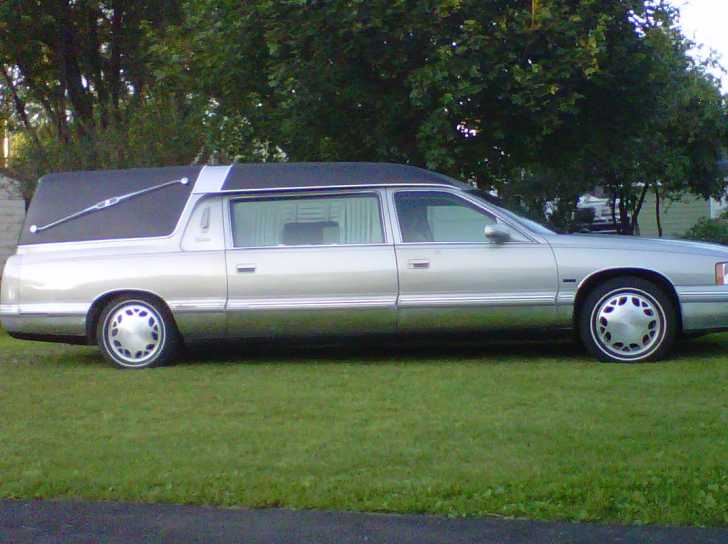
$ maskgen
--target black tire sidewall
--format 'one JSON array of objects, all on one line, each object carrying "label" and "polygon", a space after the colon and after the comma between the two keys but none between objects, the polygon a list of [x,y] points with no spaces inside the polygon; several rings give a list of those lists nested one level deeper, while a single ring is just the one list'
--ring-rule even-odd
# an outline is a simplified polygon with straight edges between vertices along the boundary
[{"label": "black tire sidewall", "polygon": [[[96,332],[97,344],[105,359],[118,368],[128,370],[138,370],[163,366],[171,363],[176,355],[180,343],[178,330],[170,313],[165,306],[161,304],[152,297],[141,295],[121,295],[110,300],[105,306],[98,319]],[[161,318],[164,329],[163,345],[154,358],[142,365],[133,366],[117,360],[113,352],[106,344],[106,331],[110,315],[121,306],[129,303],[138,303],[149,307]]]},{"label": "black tire sidewall", "polygon": [[[679,331],[678,315],[674,301],[665,291],[653,282],[639,277],[623,276],[610,279],[592,289],[587,295],[580,309],[578,320],[579,335],[583,345],[594,357],[603,362],[607,362],[629,364],[661,360],[670,352]],[[662,339],[653,350],[641,357],[633,359],[624,359],[613,356],[602,348],[592,335],[592,316],[596,308],[607,295],[621,290],[619,289],[640,291],[648,296],[659,306],[658,310],[662,312],[664,319]]]}]

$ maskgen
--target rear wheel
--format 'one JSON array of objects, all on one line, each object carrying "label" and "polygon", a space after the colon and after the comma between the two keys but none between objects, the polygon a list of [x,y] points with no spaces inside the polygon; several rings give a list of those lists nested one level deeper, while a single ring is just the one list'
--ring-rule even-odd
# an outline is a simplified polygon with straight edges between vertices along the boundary
[{"label": "rear wheel", "polygon": [[107,304],[100,316],[97,328],[97,337],[99,346],[106,359],[116,366],[122,368],[140,369],[165,365],[172,360],[179,347],[179,337],[173,320],[167,309],[157,302],[154,298],[142,295],[116,297]]},{"label": "rear wheel", "polygon": [[638,362],[659,360],[668,354],[674,343],[678,330],[677,312],[671,297],[655,284],[642,278],[625,276],[611,279],[598,286],[589,292],[582,306],[579,318],[579,330],[582,343],[599,360],[607,362]]}]

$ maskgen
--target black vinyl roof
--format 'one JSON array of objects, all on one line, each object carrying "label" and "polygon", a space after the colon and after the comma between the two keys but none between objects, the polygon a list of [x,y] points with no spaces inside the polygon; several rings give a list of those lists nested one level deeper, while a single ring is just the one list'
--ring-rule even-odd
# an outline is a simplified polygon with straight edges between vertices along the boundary
[{"label": "black vinyl roof", "polygon": [[[182,166],[177,167],[145,168],[122,170],[66,172],[45,175],[39,182],[29,208],[19,242],[25,244],[162,236],[172,233],[190,194],[194,182],[202,166]],[[43,231],[44,226],[113,197],[146,189],[181,178],[188,178],[189,182],[185,184],[177,183],[154,192],[121,202],[117,205],[70,220]],[[40,227],[37,232],[31,232],[31,226]]]},{"label": "black vinyl roof", "polygon": [[364,186],[394,184],[435,184],[463,188],[468,187],[461,182],[444,175],[413,166],[388,163],[280,163],[234,164],[229,172],[222,189],[226,191],[324,187],[343,186]]}]

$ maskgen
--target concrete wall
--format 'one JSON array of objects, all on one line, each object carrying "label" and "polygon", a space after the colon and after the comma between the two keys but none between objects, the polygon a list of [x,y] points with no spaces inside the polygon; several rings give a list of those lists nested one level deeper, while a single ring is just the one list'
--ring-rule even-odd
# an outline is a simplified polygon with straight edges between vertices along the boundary
[{"label": "concrete wall", "polygon": [[25,215],[25,203],[21,196],[17,182],[0,174],[0,271],[1,271],[8,256],[14,253]]}]

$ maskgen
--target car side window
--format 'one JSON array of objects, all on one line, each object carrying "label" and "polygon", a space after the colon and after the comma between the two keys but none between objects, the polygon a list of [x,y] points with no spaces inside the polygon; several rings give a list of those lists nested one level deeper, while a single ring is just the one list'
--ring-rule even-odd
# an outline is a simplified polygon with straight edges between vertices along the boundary
[{"label": "car side window", "polygon": [[255,247],[321,245],[346,245],[383,243],[384,239],[378,195],[371,193],[358,193],[346,195],[332,195],[276,197],[241,199],[231,201],[231,218],[234,247]]},{"label": "car side window", "polygon": [[400,191],[395,194],[395,202],[403,243],[432,242],[476,242],[487,243],[484,232],[486,226],[498,223],[507,228],[513,241],[526,241],[525,237],[515,230],[499,221],[497,217],[453,194],[436,191]]}]

